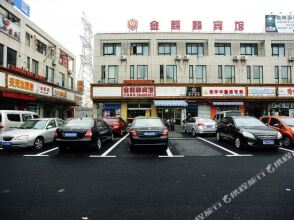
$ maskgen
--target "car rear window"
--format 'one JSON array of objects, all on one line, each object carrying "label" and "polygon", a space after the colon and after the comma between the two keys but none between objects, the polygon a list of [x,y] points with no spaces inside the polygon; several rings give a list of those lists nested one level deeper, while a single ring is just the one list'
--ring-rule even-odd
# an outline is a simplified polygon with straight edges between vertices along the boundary
[{"label": "car rear window", "polygon": [[227,111],[226,116],[241,116],[241,112],[228,112]]},{"label": "car rear window", "polygon": [[119,119],[117,118],[104,118],[102,119],[106,122],[119,122]]},{"label": "car rear window", "polygon": [[149,119],[145,118],[147,119],[136,119],[134,125],[136,127],[162,127],[164,126],[161,120],[159,119]]},{"label": "car rear window", "polygon": [[94,123],[93,119],[72,119],[68,121],[65,125],[67,127],[92,127]]},{"label": "car rear window", "polygon": [[21,120],[20,114],[7,114],[7,117],[9,121],[20,122]]}]

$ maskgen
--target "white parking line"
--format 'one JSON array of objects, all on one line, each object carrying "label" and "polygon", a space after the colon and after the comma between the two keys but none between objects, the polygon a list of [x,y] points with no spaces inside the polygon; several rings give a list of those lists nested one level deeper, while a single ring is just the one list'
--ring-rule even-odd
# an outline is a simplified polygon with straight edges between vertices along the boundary
[{"label": "white parking line", "polygon": [[3,148],[0,148],[0,150],[3,150]]},{"label": "white parking line", "polygon": [[179,157],[184,157],[184,155],[173,155],[171,151],[170,150],[169,146],[166,151],[167,155],[160,155],[157,157],[164,158]]},{"label": "white parking line", "polygon": [[128,137],[129,133],[127,134],[118,141],[111,147],[100,156],[96,155],[90,155],[89,157],[95,156],[96,157],[110,157],[106,155],[108,154],[116,147],[127,137]]},{"label": "white parking line", "polygon": [[54,151],[58,149],[58,147],[56,147],[54,148],[49,150],[36,154],[23,155],[23,156],[30,157],[39,157],[37,156],[41,157],[44,156],[42,157],[46,156],[50,156],[45,154],[48,153],[52,151]]},{"label": "white parking line", "polygon": [[282,150],[294,153],[294,151],[292,150],[291,150],[285,148],[281,148],[281,147],[278,149],[282,149]]}]

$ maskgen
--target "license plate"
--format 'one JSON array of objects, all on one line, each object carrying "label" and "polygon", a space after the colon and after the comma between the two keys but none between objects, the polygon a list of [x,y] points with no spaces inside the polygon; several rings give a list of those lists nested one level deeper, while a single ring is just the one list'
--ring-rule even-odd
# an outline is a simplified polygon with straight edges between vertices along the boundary
[{"label": "license plate", "polygon": [[213,125],[207,125],[206,128],[213,128]]},{"label": "license plate", "polygon": [[147,136],[155,136],[156,133],[154,132],[144,132],[144,135]]},{"label": "license plate", "polygon": [[1,144],[3,146],[11,146],[11,141],[2,141]]},{"label": "license plate", "polygon": [[65,133],[65,135],[64,133],[65,137],[77,137],[77,133]]},{"label": "license plate", "polygon": [[263,144],[266,145],[273,145],[274,144],[274,140],[263,140]]}]

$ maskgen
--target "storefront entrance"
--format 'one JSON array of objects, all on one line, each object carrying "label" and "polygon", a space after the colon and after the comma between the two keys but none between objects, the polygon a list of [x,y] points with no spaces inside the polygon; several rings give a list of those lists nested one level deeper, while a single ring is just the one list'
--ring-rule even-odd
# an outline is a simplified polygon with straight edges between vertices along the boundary
[{"label": "storefront entrance", "polygon": [[245,115],[253,116],[254,117],[258,118],[262,116],[267,116],[268,114],[268,103],[247,102],[246,104],[245,102]]},{"label": "storefront entrance", "polygon": [[157,113],[158,117],[162,118],[162,120],[173,119],[175,119],[175,123],[179,125],[181,124],[182,112],[182,108],[174,107],[158,107],[157,109]]}]

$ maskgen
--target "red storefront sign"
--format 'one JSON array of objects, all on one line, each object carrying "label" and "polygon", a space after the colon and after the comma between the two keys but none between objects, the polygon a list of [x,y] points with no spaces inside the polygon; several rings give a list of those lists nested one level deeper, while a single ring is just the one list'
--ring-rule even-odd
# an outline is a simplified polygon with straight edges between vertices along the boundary
[{"label": "red storefront sign", "polygon": [[154,80],[124,80],[123,83],[126,84],[154,84]]},{"label": "red storefront sign", "polygon": [[10,66],[10,69],[17,73],[27,76],[31,78],[38,79],[36,80],[46,81],[45,77],[42,76],[35,73],[24,70],[14,66]]},{"label": "red storefront sign", "polygon": [[122,96],[125,97],[154,97],[155,95],[155,87],[153,86],[126,86],[122,87]]},{"label": "red storefront sign", "polygon": [[32,101],[36,100],[36,97],[31,95],[24,95],[22,94],[9,92],[3,91],[2,96],[4,97],[17,99],[28,100]]}]

